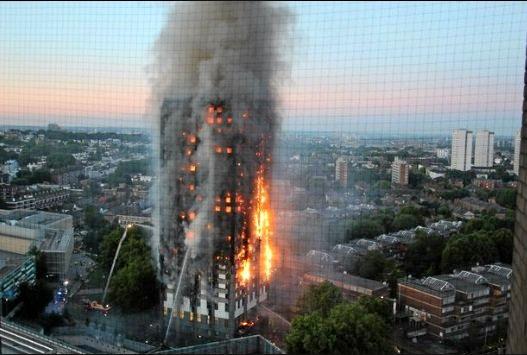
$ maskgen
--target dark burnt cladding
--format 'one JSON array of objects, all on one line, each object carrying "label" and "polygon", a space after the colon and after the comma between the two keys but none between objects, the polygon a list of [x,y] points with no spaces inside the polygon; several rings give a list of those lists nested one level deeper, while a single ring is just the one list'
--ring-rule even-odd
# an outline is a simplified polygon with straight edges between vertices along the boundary
[{"label": "dark burnt cladding", "polygon": [[[274,113],[265,101],[258,101],[234,111],[228,101],[216,100],[200,104],[189,100],[164,100],[161,112],[160,133],[160,246],[160,271],[167,288],[164,310],[169,315],[173,304],[177,304],[174,315],[176,321],[176,332],[210,336],[234,336],[239,324],[250,319],[256,305],[266,299],[272,259],[271,242],[271,226],[267,186],[274,129]],[[183,259],[187,250],[191,253],[176,301],[174,303],[176,281],[182,271]]]}]

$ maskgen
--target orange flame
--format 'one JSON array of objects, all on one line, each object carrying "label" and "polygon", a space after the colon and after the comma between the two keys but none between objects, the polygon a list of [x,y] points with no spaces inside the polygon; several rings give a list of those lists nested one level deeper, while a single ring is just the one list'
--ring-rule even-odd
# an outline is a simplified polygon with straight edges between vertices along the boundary
[{"label": "orange flame", "polygon": [[263,269],[266,282],[270,279],[272,270],[273,253],[270,240],[271,234],[270,211],[268,191],[262,174],[259,174],[256,181],[256,195],[255,197],[256,201],[254,217],[254,228],[256,236],[261,243],[261,253],[263,253]]},{"label": "orange flame", "polygon": [[251,276],[250,263],[249,259],[243,260],[241,274],[241,280],[243,284],[245,284],[250,280]]}]

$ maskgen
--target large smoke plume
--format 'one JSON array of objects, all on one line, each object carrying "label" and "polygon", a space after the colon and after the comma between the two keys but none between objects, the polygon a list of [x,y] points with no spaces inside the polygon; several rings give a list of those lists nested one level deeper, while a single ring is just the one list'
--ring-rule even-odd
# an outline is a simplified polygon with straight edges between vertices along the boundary
[{"label": "large smoke plume", "polygon": [[[153,84],[153,105],[157,119],[158,175],[156,221],[157,231],[153,248],[161,253],[165,281],[172,283],[179,272],[184,250],[190,247],[194,265],[211,260],[219,237],[206,231],[214,210],[214,201],[220,191],[228,189],[225,185],[231,183],[232,168],[224,159],[214,154],[213,145],[243,147],[236,150],[235,163],[243,167],[244,179],[237,179],[237,190],[246,196],[250,196],[259,165],[258,152],[265,158],[270,157],[278,125],[276,84],[286,70],[283,50],[287,49],[292,15],[282,5],[260,2],[185,2],[175,4],[156,43]],[[198,167],[196,189],[190,199],[183,196],[177,181],[189,163],[184,150],[190,133],[202,121],[209,104],[221,105],[233,119],[234,132],[218,136],[209,125],[201,128],[192,160]],[[194,220],[177,221],[182,206],[196,213]],[[265,147],[260,146],[265,136]]]}]

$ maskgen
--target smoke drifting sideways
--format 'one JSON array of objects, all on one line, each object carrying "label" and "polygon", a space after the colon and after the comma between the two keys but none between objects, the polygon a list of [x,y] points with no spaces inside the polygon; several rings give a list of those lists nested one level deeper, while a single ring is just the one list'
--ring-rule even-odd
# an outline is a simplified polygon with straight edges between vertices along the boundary
[{"label": "smoke drifting sideways", "polygon": [[[193,262],[212,260],[217,241],[211,239],[206,230],[212,218],[215,198],[229,180],[228,174],[233,172],[212,151],[216,144],[242,143],[250,149],[237,150],[236,161],[244,167],[246,186],[237,187],[243,195],[250,196],[259,166],[255,157],[257,150],[263,149],[263,156],[270,156],[273,148],[274,138],[280,122],[277,112],[277,82],[287,76],[289,67],[286,60],[291,46],[291,35],[294,16],[283,4],[262,2],[182,2],[174,5],[154,47],[155,59],[152,82],[153,92],[151,105],[156,124],[154,137],[158,155],[154,167],[159,178],[154,193],[156,231],[152,243],[154,256],[164,270],[164,281],[171,283],[175,282],[183,257],[182,250],[190,248]],[[189,162],[184,150],[189,137],[181,132],[193,132],[198,122],[203,122],[206,109],[211,104],[222,104],[233,119],[232,125],[243,125],[243,134],[224,135],[220,140],[207,125],[202,127],[192,158],[199,168],[194,194],[198,199],[182,197],[177,182]],[[183,205],[195,213],[195,218],[178,225],[177,216]],[[265,147],[258,147],[262,136],[266,137]],[[238,119],[249,113],[251,118],[245,120]]]}]

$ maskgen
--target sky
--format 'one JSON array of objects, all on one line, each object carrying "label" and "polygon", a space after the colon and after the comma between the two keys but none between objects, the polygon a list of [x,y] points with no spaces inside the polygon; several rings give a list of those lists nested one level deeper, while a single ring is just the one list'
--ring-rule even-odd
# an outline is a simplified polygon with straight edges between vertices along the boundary
[{"label": "sky", "polygon": [[[527,2],[447,2],[288,2],[296,20],[291,40],[291,75],[278,81],[280,108],[284,129],[395,133],[414,133],[447,132],[454,128],[489,129],[499,134],[510,134],[520,126],[527,31]],[[172,5],[160,2],[1,2],[0,7],[0,124],[44,125],[50,122],[72,126],[147,126],[151,123],[147,115],[151,86],[149,79],[154,56],[153,45]]]}]

